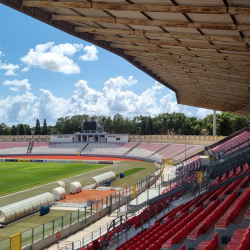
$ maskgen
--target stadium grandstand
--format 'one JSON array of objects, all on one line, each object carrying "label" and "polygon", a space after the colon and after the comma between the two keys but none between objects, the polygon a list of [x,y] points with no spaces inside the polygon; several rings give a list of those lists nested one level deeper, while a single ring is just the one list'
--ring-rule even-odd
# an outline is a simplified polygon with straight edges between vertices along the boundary
[{"label": "stadium grandstand", "polygon": [[[200,143],[185,143],[185,136],[176,144],[167,140],[155,141],[135,140],[130,142],[128,134],[106,134],[102,131],[97,131],[96,125],[91,121],[95,129],[89,129],[70,135],[51,135],[51,142],[12,142],[0,143],[1,163],[24,161],[28,165],[27,161],[53,163],[61,162],[60,170],[67,164],[82,160],[76,168],[86,165],[90,171],[18,192],[9,194],[0,198],[9,204],[0,207],[0,250],[40,250],[44,249],[51,250],[138,250],[250,250],[250,133],[248,127],[220,140],[216,140],[203,145],[200,138],[195,139]],[[201,1],[179,0],[102,0],[63,1],[35,0],[0,0],[5,5],[85,41],[89,42],[120,56],[174,92],[179,104],[187,105],[214,110],[213,133],[216,139],[216,110],[250,116],[249,55],[250,49],[250,2],[246,0],[215,0]],[[62,193],[57,195],[58,202],[49,194],[45,195],[52,197],[49,202],[41,202],[40,214],[37,199],[53,188],[54,192],[58,185]],[[30,194],[24,198],[31,189],[35,189],[32,199],[35,205],[30,204]],[[15,178],[11,180],[5,188],[16,182]],[[44,168],[40,164],[36,171]],[[13,203],[8,196],[15,197]],[[102,169],[98,164],[106,164]],[[65,194],[69,185],[71,190]],[[25,178],[25,182],[33,182]]]},{"label": "stadium grandstand", "polygon": [[[205,147],[198,145],[162,143],[130,142],[126,143],[94,142],[51,143],[43,142],[34,142],[31,156],[55,156],[76,155],[81,151],[81,157],[95,157],[112,156],[136,159],[153,162],[163,165],[154,174],[136,183],[136,192],[134,197],[133,189],[123,189],[126,178],[112,181],[121,183],[118,189],[113,190],[105,184],[107,180],[101,180],[105,174],[91,177],[101,181],[97,188],[93,184],[86,186],[78,182],[71,182],[78,191],[74,194],[63,194],[62,200],[52,202],[50,211],[57,211],[67,205],[68,209],[79,209],[79,223],[77,217],[68,223],[64,214],[61,219],[67,223],[59,230],[62,235],[59,243],[53,244],[57,231],[46,237],[48,230],[46,222],[42,225],[46,235],[33,236],[36,240],[28,244],[26,233],[21,232],[21,242],[26,248],[31,246],[35,249],[43,249],[41,245],[49,249],[72,250],[103,249],[108,246],[110,250],[137,249],[159,249],[240,249],[249,249],[250,231],[250,185],[250,154],[250,146],[249,129],[247,128]],[[86,228],[81,221],[79,202],[83,197],[89,197],[84,199],[87,222],[87,230],[79,230]],[[12,155],[15,148],[25,148],[24,153],[31,143],[7,143],[6,148],[12,148]],[[96,200],[93,204],[89,203],[91,191],[102,194],[94,195],[92,199]],[[106,192],[113,198],[110,204],[105,196]],[[12,207],[12,203],[2,208],[3,212]],[[23,156],[18,150],[14,155],[18,158]],[[64,190],[65,184],[58,181],[60,188]],[[97,230],[94,222],[99,219]],[[174,165],[168,162],[173,158]],[[97,199],[101,198],[99,206]],[[72,228],[72,233],[66,228]],[[5,249],[0,244],[0,250]],[[74,211],[70,217],[74,218]],[[32,231],[38,230],[39,226]],[[62,239],[67,236],[67,240]],[[74,236],[70,235],[75,232]]]}]

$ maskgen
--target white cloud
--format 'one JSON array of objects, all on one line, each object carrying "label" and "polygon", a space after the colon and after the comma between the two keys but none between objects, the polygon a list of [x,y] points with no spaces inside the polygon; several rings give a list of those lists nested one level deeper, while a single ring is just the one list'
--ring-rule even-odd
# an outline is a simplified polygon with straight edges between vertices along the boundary
[{"label": "white cloud", "polygon": [[28,67],[26,67],[22,69],[22,72],[27,72],[31,69]]},{"label": "white cloud", "polygon": [[19,91],[18,87],[10,87],[9,89],[13,91],[18,92]]},{"label": "white cloud", "polygon": [[200,108],[199,107],[196,113],[198,115],[204,117],[208,115],[213,113],[213,111],[211,110]]},{"label": "white cloud", "polygon": [[49,90],[39,89],[42,93],[33,107],[31,120],[38,118],[42,119],[46,118],[50,122],[55,122],[58,117],[66,116],[70,116],[78,114],[101,115],[115,115],[116,113],[120,113],[125,116],[130,117],[137,115],[149,115],[154,116],[164,112],[178,112],[180,108],[176,101],[173,101],[173,96],[169,94],[160,98],[158,97],[164,87],[160,84],[156,82],[152,87],[139,94],[137,94],[125,88],[135,85],[138,81],[131,76],[127,79],[120,76],[115,78],[111,78],[104,83],[103,91],[98,91],[90,87],[87,81],[83,80],[79,80],[75,85],[76,89],[71,97],[67,99],[54,96]]},{"label": "white cloud", "polygon": [[8,97],[4,99],[0,99],[0,120],[4,121],[5,122],[17,122],[21,120],[27,113],[30,109],[30,105],[36,98],[32,93],[26,92],[26,93],[22,95],[12,96],[8,96]]},{"label": "white cloud", "polygon": [[9,85],[14,86],[16,87],[10,87],[10,90],[15,91],[23,90],[28,91],[30,91],[31,88],[29,83],[28,80],[29,79],[19,80],[16,79],[11,81],[7,80],[3,82],[3,85],[7,86]]},{"label": "white cloud", "polygon": [[79,66],[71,59],[67,56],[73,56],[76,52],[81,50],[84,46],[77,44],[73,44],[65,43],[67,44],[54,45],[54,42],[49,42],[49,43],[37,45],[35,49],[30,49],[27,55],[21,58],[21,61],[27,65],[28,67],[37,66],[41,68],[56,72],[61,72],[65,74],[75,74],[81,72]]},{"label": "white cloud", "polygon": [[93,61],[98,60],[98,56],[97,55],[98,51],[94,45],[90,45],[92,46],[86,46],[85,45],[84,50],[86,53],[84,55],[80,56],[80,59],[84,61]]},{"label": "white cloud", "polygon": [[13,76],[16,75],[14,70],[19,68],[19,65],[16,65],[9,63],[10,64],[2,63],[0,59],[0,69],[5,70],[7,70],[5,74],[6,75],[8,76],[13,75]]}]

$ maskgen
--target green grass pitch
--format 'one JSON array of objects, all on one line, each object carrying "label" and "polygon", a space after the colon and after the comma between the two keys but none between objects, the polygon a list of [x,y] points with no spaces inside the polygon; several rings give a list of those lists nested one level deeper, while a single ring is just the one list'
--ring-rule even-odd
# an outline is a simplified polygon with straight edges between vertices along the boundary
[{"label": "green grass pitch", "polygon": [[129,170],[128,170],[124,172],[124,176],[126,177],[133,174],[143,170],[146,168],[134,168]]},{"label": "green grass pitch", "polygon": [[0,162],[0,171],[2,177],[0,183],[0,196],[1,196],[16,192],[30,188],[40,185],[55,181],[72,176],[88,172],[102,168],[108,165],[88,164],[60,163],[53,163],[19,162]]}]

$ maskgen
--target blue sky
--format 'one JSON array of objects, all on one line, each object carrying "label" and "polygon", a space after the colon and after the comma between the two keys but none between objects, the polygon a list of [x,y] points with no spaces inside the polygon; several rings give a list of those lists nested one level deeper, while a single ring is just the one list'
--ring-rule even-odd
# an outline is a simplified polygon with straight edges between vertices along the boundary
[{"label": "blue sky", "polygon": [[0,123],[4,122],[9,125],[23,123],[34,125],[36,119],[47,119],[48,124],[54,125],[57,118],[64,116],[71,116],[76,114],[103,115],[108,115],[112,116],[117,113],[130,117],[141,114],[154,116],[164,112],[182,112],[189,116],[197,116],[202,118],[212,111],[177,104],[175,94],[167,88],[158,83],[153,79],[120,57],[91,44],[58,30],[32,18],[0,4],[0,28],[1,32],[0,41]]}]

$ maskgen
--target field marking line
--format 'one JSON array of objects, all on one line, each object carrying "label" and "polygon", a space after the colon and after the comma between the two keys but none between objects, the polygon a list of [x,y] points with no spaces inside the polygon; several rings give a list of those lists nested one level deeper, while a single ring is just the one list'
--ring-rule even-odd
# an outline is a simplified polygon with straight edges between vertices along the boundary
[{"label": "field marking line", "polygon": [[[28,191],[34,189],[38,188],[51,184],[55,183],[58,181],[54,181],[52,182],[38,186],[31,188],[27,189],[17,192],[7,195],[3,196],[0,197],[0,199],[13,195]],[[103,169],[111,167],[115,165],[116,164],[112,165],[102,168],[88,172],[81,174],[76,175],[71,177],[68,177],[60,180],[64,180],[75,177],[85,174],[97,171],[101,169]]]}]

